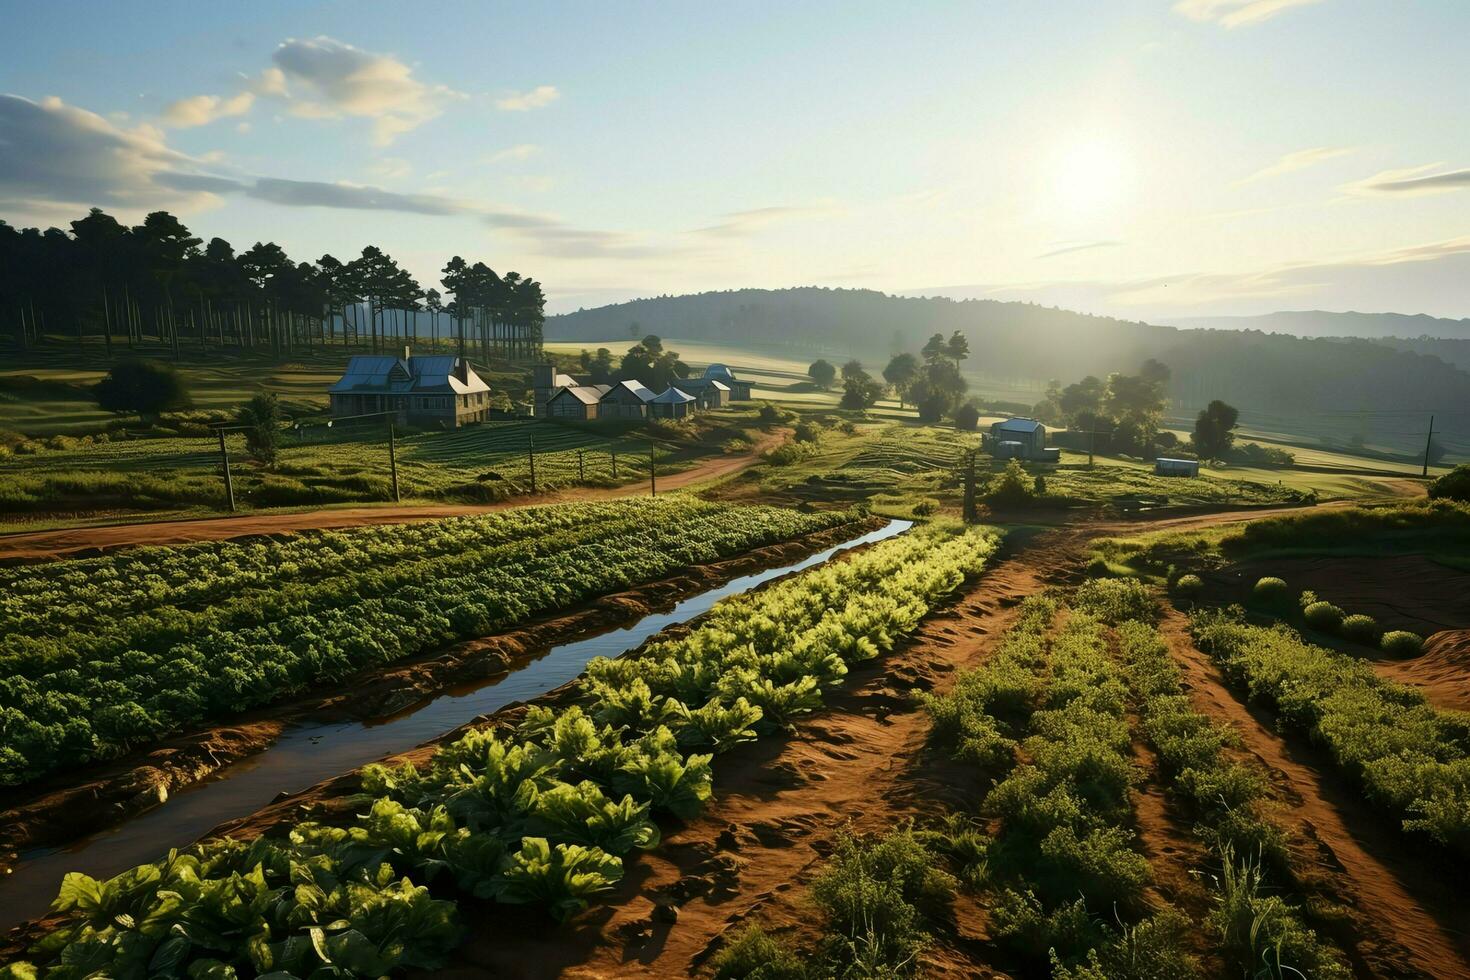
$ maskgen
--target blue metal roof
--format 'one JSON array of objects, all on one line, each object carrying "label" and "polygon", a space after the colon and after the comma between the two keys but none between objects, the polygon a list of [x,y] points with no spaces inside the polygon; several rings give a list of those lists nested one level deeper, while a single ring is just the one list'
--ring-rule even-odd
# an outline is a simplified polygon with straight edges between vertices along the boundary
[{"label": "blue metal roof", "polygon": [[728,378],[734,380],[733,372],[725,365],[720,363],[716,363],[708,366],[705,370],[703,377],[709,379],[721,379]]},{"label": "blue metal roof", "polygon": [[343,376],[328,390],[333,393],[397,394],[428,391],[451,391],[459,393],[490,390],[473,371],[468,371],[468,382],[462,382],[454,375],[458,357],[450,355],[411,356],[405,359],[389,355],[353,355]]},{"label": "blue metal roof", "polygon": [[1012,418],[992,424],[992,431],[997,430],[1011,432],[1034,432],[1045,429],[1043,424],[1036,420],[1023,418]]}]

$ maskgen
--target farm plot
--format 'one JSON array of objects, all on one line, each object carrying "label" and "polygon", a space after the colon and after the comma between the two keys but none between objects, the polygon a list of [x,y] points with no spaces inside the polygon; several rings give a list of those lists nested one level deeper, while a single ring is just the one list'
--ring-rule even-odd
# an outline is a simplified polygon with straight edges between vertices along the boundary
[{"label": "farm plot", "polygon": [[730,507],[679,496],[659,499],[555,506],[429,523],[320,533],[282,542],[230,542],[132,551],[102,558],[50,563],[5,571],[0,662],[0,782],[11,785],[94,758],[113,756],[183,727],[275,701],[285,694],[430,650],[458,639],[487,635],[534,616],[676,570],[846,522],[847,513],[802,514],[773,508]]},{"label": "farm plot", "polygon": [[931,607],[980,570],[997,545],[989,531],[931,527],[719,606],[689,634],[652,644],[634,658],[594,663],[574,705],[557,711],[533,707],[514,728],[476,731],[440,748],[428,768],[369,769],[362,787],[377,799],[345,827],[298,823],[286,838],[206,844],[104,882],[69,875],[56,905],[66,920],[32,951],[37,958],[115,974],[194,975],[230,970],[305,976],[329,966],[337,976],[370,976],[441,963],[463,929],[455,905],[473,909],[488,901],[537,905],[556,917],[567,916],[612,887],[622,873],[622,854],[658,846],[660,820],[692,817],[711,796],[713,757],[742,741],[777,735],[793,718],[821,706],[823,690],[841,683],[848,665],[880,655],[910,633]]}]

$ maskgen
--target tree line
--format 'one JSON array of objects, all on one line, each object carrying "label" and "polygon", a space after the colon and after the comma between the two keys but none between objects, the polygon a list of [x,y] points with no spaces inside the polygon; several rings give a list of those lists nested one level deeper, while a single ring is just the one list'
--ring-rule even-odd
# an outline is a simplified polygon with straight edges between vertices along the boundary
[{"label": "tree line", "polygon": [[69,229],[16,228],[0,220],[0,314],[21,349],[74,340],[79,347],[99,336],[109,356],[118,344],[132,350],[148,343],[165,343],[177,357],[185,345],[266,349],[276,354],[335,343],[387,351],[418,336],[419,313],[427,313],[436,346],[442,317],[460,354],[529,359],[541,354],[545,299],[541,283],[514,271],[499,275],[484,263],[455,256],[442,269],[441,290],[423,286],[380,247],[369,245],[347,262],[327,253],[314,262],[294,261],[276,242],[259,242],[242,252],[219,236],[205,243],[168,211],[150,212],[141,224],[129,227],[96,207],[86,217],[70,222]]}]

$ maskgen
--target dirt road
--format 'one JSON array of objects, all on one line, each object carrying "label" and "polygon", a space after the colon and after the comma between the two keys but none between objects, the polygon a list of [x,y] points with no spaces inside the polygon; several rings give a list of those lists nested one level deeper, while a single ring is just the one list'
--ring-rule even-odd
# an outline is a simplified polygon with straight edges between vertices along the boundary
[{"label": "dirt road", "polygon": [[[484,505],[460,504],[372,505],[293,512],[253,513],[222,517],[36,531],[0,536],[0,562],[48,560],[126,547],[150,545],[176,545],[249,536],[415,522],[485,513],[537,504],[615,499],[649,494],[649,484],[641,482],[610,488],[580,488],[529,497],[518,497]],[[707,459],[684,471],[657,477],[657,491],[666,492],[728,477],[760,462],[762,454],[785,440],[790,430],[782,429],[765,435],[749,452]]]}]

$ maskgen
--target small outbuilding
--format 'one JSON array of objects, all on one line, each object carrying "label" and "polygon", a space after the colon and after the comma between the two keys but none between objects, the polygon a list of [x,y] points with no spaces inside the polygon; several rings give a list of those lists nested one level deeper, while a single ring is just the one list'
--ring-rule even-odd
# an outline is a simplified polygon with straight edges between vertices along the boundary
[{"label": "small outbuilding", "polygon": [[989,431],[990,451],[997,460],[1013,458],[1039,462],[1056,462],[1059,457],[1059,450],[1049,450],[1046,446],[1046,426],[1033,418],[1012,417],[992,424]]},{"label": "small outbuilding", "polygon": [[1155,474],[1161,476],[1186,477],[1199,477],[1199,460],[1162,457],[1157,457],[1155,463]]},{"label": "small outbuilding", "polygon": [[578,420],[594,420],[599,417],[600,401],[610,388],[606,385],[586,385],[557,388],[546,402],[546,417],[551,418]]},{"label": "small outbuilding", "polygon": [[729,389],[729,399],[733,401],[746,401],[752,398],[752,383],[738,379],[727,365],[716,363],[708,366],[703,374],[703,380],[719,382]]},{"label": "small outbuilding", "polygon": [[730,386],[719,380],[707,378],[686,379],[673,382],[674,387],[695,398],[697,407],[701,409],[725,408],[730,403],[732,394]]},{"label": "small outbuilding", "polygon": [[675,387],[671,386],[663,392],[657,395],[648,402],[651,416],[661,418],[685,418],[694,410],[696,399]]},{"label": "small outbuilding", "polygon": [[649,413],[648,405],[656,397],[654,392],[636,380],[624,380],[610,387],[600,400],[598,415],[599,419],[645,419]]}]

